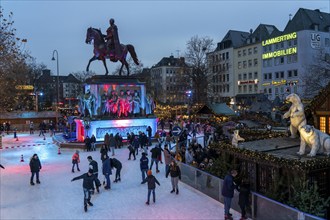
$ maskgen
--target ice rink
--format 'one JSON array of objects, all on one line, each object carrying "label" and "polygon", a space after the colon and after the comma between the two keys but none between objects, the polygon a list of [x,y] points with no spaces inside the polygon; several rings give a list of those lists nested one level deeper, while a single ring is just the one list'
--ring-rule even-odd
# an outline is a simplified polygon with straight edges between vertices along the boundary
[{"label": "ice rink", "polygon": [[[0,169],[0,219],[109,219],[224,219],[223,205],[215,200],[180,182],[179,187],[180,191],[179,195],[169,193],[171,188],[170,178],[165,179],[165,164],[159,164],[160,173],[155,174],[155,164],[152,171],[162,186],[156,186],[156,203],[151,203],[148,207],[145,203],[147,199],[147,185],[140,184],[142,178],[139,166],[140,152],[136,160],[128,160],[128,148],[116,149],[115,157],[122,162],[121,183],[111,183],[111,190],[107,191],[102,188],[100,192],[93,195],[91,201],[95,206],[88,208],[88,213],[83,211],[83,197],[82,180],[71,182],[72,178],[87,172],[88,166],[87,156],[91,155],[98,163],[101,171],[101,163],[99,150],[92,152],[85,152],[80,150],[80,172],[71,173],[71,157],[76,149],[61,149],[61,154],[58,154],[58,150],[48,133],[45,140],[36,134],[32,135],[26,133],[18,135],[18,140],[14,139],[13,134],[3,137],[3,148],[0,152],[0,162],[6,169]],[[42,166],[40,177],[41,185],[30,186],[30,177],[29,160],[34,153],[38,153]],[[234,219],[240,219],[240,214],[231,209]],[[103,182],[103,175],[99,171],[99,179]],[[20,162],[22,154],[25,162]],[[114,175],[111,175],[111,180],[114,181]]]}]

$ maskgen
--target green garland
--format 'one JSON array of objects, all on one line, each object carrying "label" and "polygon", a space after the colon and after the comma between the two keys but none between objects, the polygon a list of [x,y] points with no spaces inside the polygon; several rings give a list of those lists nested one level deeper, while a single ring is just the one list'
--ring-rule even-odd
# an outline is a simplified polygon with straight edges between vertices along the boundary
[{"label": "green garland", "polygon": [[277,157],[273,155],[264,152],[260,152],[246,149],[240,148],[235,147],[230,144],[222,143],[216,143],[209,146],[216,151],[219,156],[223,150],[224,151],[230,154],[234,154],[237,157],[248,160],[256,162],[262,164],[270,164],[276,167],[282,167],[287,169],[305,171],[313,170],[323,168],[330,167],[330,158],[323,157],[321,158],[312,158],[306,161],[298,159],[289,159]]}]

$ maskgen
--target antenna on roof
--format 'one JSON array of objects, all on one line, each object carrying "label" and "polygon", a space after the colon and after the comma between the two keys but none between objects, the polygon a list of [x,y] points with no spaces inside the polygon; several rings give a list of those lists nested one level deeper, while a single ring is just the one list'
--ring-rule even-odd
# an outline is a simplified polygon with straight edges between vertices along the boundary
[{"label": "antenna on roof", "polygon": [[180,49],[176,50],[177,54],[177,57],[180,57],[180,50],[178,50]]},{"label": "antenna on roof", "polygon": [[289,17],[289,21],[291,21],[292,14],[290,12]]}]

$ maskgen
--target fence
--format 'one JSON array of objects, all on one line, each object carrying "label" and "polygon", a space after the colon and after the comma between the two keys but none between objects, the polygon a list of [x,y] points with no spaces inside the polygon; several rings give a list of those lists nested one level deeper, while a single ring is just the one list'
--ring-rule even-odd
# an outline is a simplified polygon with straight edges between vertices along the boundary
[{"label": "fence", "polygon": [[[256,193],[252,192],[251,195],[251,209],[249,214],[248,212],[250,218],[260,220],[266,219],[273,220],[271,219],[282,220],[295,220],[293,219],[302,220],[323,220],[323,218],[317,217],[303,212]],[[223,196],[221,195],[221,191],[223,183],[223,180],[210,174],[200,170],[196,168],[183,163],[179,163],[181,171],[181,181],[186,184],[205,194],[214,199],[224,204]],[[239,212],[241,211],[238,205],[238,192],[235,190],[231,208]]]}]

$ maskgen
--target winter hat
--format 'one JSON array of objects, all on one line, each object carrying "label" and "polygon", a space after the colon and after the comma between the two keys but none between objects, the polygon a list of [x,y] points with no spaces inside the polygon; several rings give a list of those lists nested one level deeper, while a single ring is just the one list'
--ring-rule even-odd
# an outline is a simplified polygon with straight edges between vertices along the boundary
[{"label": "winter hat", "polygon": [[147,173],[148,176],[152,175],[152,170],[148,170]]},{"label": "winter hat", "polygon": [[33,157],[37,156],[37,154],[33,154]]},{"label": "winter hat", "polygon": [[87,158],[88,160],[92,160],[92,156],[88,156]]},{"label": "winter hat", "polygon": [[93,173],[93,169],[89,169],[88,172],[92,174]]}]

